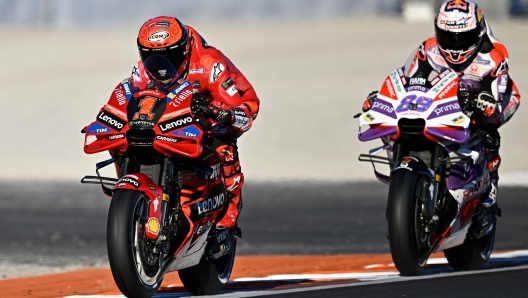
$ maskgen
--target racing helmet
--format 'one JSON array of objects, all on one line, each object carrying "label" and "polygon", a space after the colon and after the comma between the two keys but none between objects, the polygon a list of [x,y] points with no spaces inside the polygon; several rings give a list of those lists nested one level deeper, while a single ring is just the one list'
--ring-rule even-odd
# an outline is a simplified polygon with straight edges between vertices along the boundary
[{"label": "racing helmet", "polygon": [[435,20],[435,34],[438,47],[441,54],[452,68],[461,68],[464,63],[473,59],[477,54],[484,35],[486,32],[486,27],[483,13],[475,2],[464,0],[443,1],[438,11]]},{"label": "racing helmet", "polygon": [[[158,84],[170,84],[181,79],[185,79],[188,73],[190,61],[190,43],[188,31],[182,23],[175,17],[161,16],[149,20],[144,23],[139,31],[137,39],[137,44],[141,60],[149,77]],[[161,65],[167,65],[168,69],[160,68]]]}]

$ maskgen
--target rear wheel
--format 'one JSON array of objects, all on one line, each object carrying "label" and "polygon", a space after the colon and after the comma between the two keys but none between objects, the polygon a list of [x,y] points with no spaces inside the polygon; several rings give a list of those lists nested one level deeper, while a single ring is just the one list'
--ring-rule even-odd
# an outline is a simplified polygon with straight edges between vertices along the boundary
[{"label": "rear wheel", "polygon": [[215,295],[223,288],[229,279],[233,266],[236,250],[236,240],[234,240],[230,253],[215,260],[204,256],[200,262],[200,263],[192,267],[186,268],[178,271],[180,279],[187,290],[195,295]]},{"label": "rear wheel", "polygon": [[394,263],[401,275],[408,276],[418,275],[422,271],[426,264],[431,251],[431,231],[429,226],[424,222],[421,212],[423,203],[418,196],[424,178],[412,172],[396,172],[392,174],[389,190],[388,210],[387,210],[389,233],[389,241],[391,253]]},{"label": "rear wheel", "polygon": [[108,217],[107,228],[107,245],[108,255],[111,271],[115,281],[118,287],[123,294],[128,297],[139,297],[137,298],[151,297],[157,292],[162,280],[158,280],[160,271],[160,253],[156,251],[154,244],[146,238],[144,231],[145,222],[140,215],[141,210],[145,210],[148,206],[145,198],[141,192],[130,190],[116,190],[111,201]]},{"label": "rear wheel", "polygon": [[496,220],[492,229],[486,236],[476,239],[468,235],[463,244],[452,248],[445,249],[444,254],[449,263],[455,270],[459,271],[478,270],[482,268],[488,260],[493,249],[495,237],[496,225]]}]

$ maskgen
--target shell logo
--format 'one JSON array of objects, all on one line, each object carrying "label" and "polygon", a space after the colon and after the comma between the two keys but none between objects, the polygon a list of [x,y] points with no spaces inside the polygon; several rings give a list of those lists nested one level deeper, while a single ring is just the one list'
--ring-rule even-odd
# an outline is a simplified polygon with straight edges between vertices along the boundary
[{"label": "shell logo", "polygon": [[166,39],[170,36],[169,32],[165,31],[158,31],[149,35],[148,40],[150,42],[160,42]]},{"label": "shell logo", "polygon": [[160,229],[160,225],[158,220],[156,218],[152,217],[147,221],[146,227],[148,232],[153,234],[158,235]]}]

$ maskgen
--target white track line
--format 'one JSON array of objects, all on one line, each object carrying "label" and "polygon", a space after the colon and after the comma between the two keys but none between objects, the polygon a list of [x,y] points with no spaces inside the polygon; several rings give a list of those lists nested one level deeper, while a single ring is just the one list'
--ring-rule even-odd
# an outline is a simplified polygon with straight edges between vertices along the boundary
[{"label": "white track line", "polygon": [[[271,275],[267,277],[245,278],[239,278],[232,281],[235,282],[266,281],[272,282],[277,281],[316,280],[335,280],[352,279],[362,281],[356,283],[333,285],[326,285],[300,288],[281,290],[268,290],[235,292],[216,295],[210,297],[226,297],[239,298],[252,297],[264,295],[272,295],[339,288],[368,285],[376,284],[407,281],[438,278],[455,276],[468,275],[515,270],[528,269],[528,265],[503,268],[464,272],[445,272],[413,277],[402,277],[396,272],[358,272],[342,273],[320,274],[289,274]],[[490,258],[489,263],[501,262],[505,259],[517,258],[521,261],[528,261],[528,249],[501,253],[494,253]],[[76,295],[74,296],[67,296],[63,298],[125,298],[121,295]],[[193,297],[186,293],[163,293],[154,295],[155,298],[162,298]],[[428,264],[447,264],[446,258],[433,258],[428,261]]]}]

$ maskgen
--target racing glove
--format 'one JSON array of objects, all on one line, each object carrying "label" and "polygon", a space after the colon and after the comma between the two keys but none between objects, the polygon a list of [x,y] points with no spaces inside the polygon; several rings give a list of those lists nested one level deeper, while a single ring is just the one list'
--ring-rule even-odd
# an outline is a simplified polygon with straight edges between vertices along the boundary
[{"label": "racing glove", "polygon": [[487,127],[480,127],[476,129],[475,133],[480,136],[483,140],[485,149],[492,151],[498,150],[500,147],[500,142],[501,138],[499,133],[496,127],[489,126]]},{"label": "racing glove", "polygon": [[377,97],[379,91],[373,91],[366,97],[368,98],[364,101],[362,109],[364,113],[371,109],[372,104]]},{"label": "racing glove", "polygon": [[191,110],[196,120],[201,126],[206,126],[206,119],[212,119],[226,125],[229,125],[233,123],[234,115],[233,111],[225,104],[219,101],[212,101],[208,95],[198,94],[194,94],[192,99]]},{"label": "racing glove", "polygon": [[482,114],[486,116],[486,117],[490,117],[495,113],[497,104],[495,99],[493,95],[487,92],[481,92],[477,97],[475,103],[475,107],[482,112]]},{"label": "racing glove", "polygon": [[483,115],[487,117],[491,117],[495,113],[496,109],[496,101],[492,94],[488,92],[482,92],[478,94],[473,93],[468,91],[467,89],[461,88],[458,93],[459,101],[461,105],[462,110],[468,117],[472,117],[475,112],[479,112]]}]

